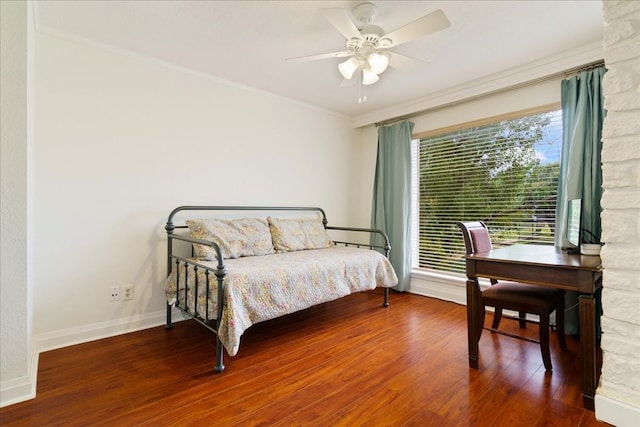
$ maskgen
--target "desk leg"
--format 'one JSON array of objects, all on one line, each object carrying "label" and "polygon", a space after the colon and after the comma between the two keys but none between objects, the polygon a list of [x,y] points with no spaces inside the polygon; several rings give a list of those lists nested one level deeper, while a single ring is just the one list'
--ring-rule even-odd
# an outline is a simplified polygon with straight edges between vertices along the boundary
[{"label": "desk leg", "polygon": [[585,408],[593,410],[594,406],[594,398],[597,385],[596,358],[595,318],[596,314],[595,305],[595,300],[593,295],[581,295],[579,299],[580,341],[583,363],[583,403]]},{"label": "desk leg", "polygon": [[480,288],[477,279],[468,279],[466,283],[467,293],[467,312],[468,334],[468,348],[469,366],[474,369],[478,369],[479,349],[479,345],[478,345],[484,322],[484,311],[482,305]]}]

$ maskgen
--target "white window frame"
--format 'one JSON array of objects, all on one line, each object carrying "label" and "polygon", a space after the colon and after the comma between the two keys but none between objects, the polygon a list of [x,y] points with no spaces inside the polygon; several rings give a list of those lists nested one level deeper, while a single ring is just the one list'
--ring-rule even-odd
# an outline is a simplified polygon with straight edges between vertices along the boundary
[{"label": "white window frame", "polygon": [[[417,267],[418,258],[419,222],[418,212],[419,206],[419,197],[418,190],[419,186],[418,147],[420,140],[431,135],[435,135],[466,128],[488,124],[501,120],[526,116],[555,110],[561,108],[558,102],[502,115],[432,130],[414,135],[412,139],[412,203],[411,242],[412,269],[410,291],[417,294],[433,297],[466,305],[466,293],[460,290],[466,286],[466,274],[421,268]],[[480,279],[481,287],[489,286],[488,280]]]}]

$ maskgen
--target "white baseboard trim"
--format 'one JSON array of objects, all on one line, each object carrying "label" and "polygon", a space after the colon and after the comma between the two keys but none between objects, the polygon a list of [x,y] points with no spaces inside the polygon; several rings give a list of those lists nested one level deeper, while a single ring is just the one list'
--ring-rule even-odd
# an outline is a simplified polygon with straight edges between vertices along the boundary
[{"label": "white baseboard trim", "polygon": [[[430,272],[418,271],[413,271],[411,278],[411,282],[409,292],[419,295],[436,298],[466,306],[466,278],[458,276]],[[479,278],[479,283],[482,289],[490,286],[489,279]],[[508,310],[504,310],[504,314],[517,317],[518,313]],[[538,321],[538,317],[534,315],[528,315],[527,319]],[[486,312],[492,312],[495,310],[491,307],[486,307]]]},{"label": "white baseboard trim", "polygon": [[414,272],[412,273],[409,292],[420,295],[431,297],[464,305],[466,305],[466,278],[449,275],[427,272]]},{"label": "white baseboard trim", "polygon": [[596,393],[595,400],[595,415],[597,420],[619,427],[636,427],[640,425],[640,407],[631,406],[627,403]]},{"label": "white baseboard trim", "polygon": [[[18,378],[0,382],[0,407],[6,406],[35,398],[37,381],[38,363],[40,353],[56,349],[128,333],[163,325],[166,321],[166,311],[162,310],[142,315],[137,315],[106,322],[102,322],[41,334],[34,337],[34,343],[31,353],[31,358],[28,376]],[[175,323],[185,319],[179,310],[173,308],[171,320]]]},{"label": "white baseboard trim", "polygon": [[0,387],[0,408],[35,398],[36,384],[35,374],[6,381],[2,381]]},{"label": "white baseboard trim", "polygon": [[[65,347],[137,331],[163,325],[166,321],[166,311],[162,310],[141,315],[136,315],[105,322],[101,322],[87,325],[40,334],[35,337],[38,352],[43,352]],[[172,317],[175,321],[183,320],[178,311],[174,309]]]},{"label": "white baseboard trim", "polygon": [[0,408],[35,398],[36,394],[36,390],[39,354],[37,351],[35,345],[33,345],[31,350],[27,376],[22,377],[0,382]]}]

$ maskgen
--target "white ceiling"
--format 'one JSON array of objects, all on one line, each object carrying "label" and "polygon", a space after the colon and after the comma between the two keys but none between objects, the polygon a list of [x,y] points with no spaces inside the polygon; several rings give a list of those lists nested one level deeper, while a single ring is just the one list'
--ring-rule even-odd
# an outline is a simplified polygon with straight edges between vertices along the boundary
[{"label": "white ceiling", "polygon": [[350,117],[356,125],[387,118],[405,111],[414,111],[432,104],[445,93],[456,93],[455,97],[465,97],[471,87],[486,91],[540,77],[540,73],[556,72],[600,59],[603,31],[602,3],[598,0],[563,1],[374,1],[379,11],[374,23],[389,32],[437,9],[443,9],[451,23],[449,29],[397,46],[394,51],[429,62],[406,70],[387,69],[378,82],[366,88],[368,103],[358,104],[358,86],[341,87],[342,78],[337,69],[339,58],[303,63],[286,62],[287,58],[344,50],[345,39],[318,11],[323,8],[344,8],[350,10],[361,1],[82,1],[38,1],[35,10],[36,30],[86,41],[111,49],[130,52],[184,68],[303,102]]}]

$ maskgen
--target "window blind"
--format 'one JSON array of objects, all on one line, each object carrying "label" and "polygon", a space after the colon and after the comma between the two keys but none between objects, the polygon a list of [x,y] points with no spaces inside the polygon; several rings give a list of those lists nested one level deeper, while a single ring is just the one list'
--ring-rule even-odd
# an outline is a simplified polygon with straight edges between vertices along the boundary
[{"label": "window blind", "polygon": [[562,139],[561,110],[555,110],[496,122],[432,136],[417,141],[417,153],[413,160],[418,182],[415,197],[417,201],[417,241],[416,246],[418,268],[464,273],[464,242],[456,222],[480,220],[488,225],[495,247],[519,243],[544,243],[553,244],[555,228],[555,211]]}]

